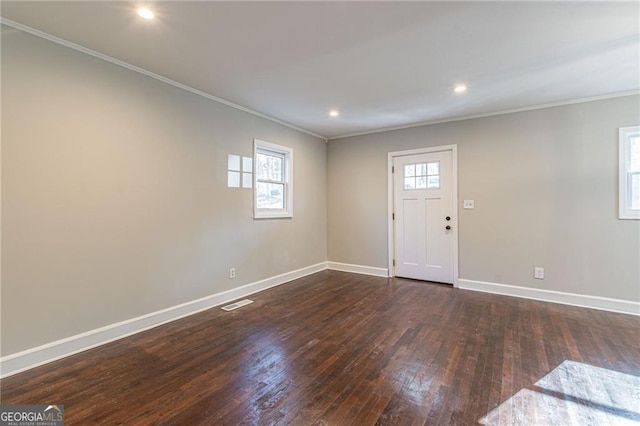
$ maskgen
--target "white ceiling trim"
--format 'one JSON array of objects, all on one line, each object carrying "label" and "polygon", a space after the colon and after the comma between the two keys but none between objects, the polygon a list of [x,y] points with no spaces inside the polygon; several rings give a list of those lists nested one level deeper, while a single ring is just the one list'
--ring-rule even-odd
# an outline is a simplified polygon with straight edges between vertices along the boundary
[{"label": "white ceiling trim", "polygon": [[287,127],[321,139],[327,142],[327,137],[318,134],[264,114],[212,95],[155,73],[85,47],[67,40],[36,29],[2,17],[0,17],[0,23],[61,45],[103,60],[133,71],[155,79],[165,83],[203,97],[213,101],[282,125]]},{"label": "white ceiling trim", "polygon": [[509,114],[536,110],[561,106],[588,102],[630,96],[640,95],[640,90],[629,91],[577,99],[536,105],[514,109],[505,110],[480,114],[457,117],[447,119],[428,121],[406,125],[383,128],[374,130],[349,134],[342,135],[328,138],[328,140],[333,140],[365,135],[412,128],[437,124],[453,122]]}]

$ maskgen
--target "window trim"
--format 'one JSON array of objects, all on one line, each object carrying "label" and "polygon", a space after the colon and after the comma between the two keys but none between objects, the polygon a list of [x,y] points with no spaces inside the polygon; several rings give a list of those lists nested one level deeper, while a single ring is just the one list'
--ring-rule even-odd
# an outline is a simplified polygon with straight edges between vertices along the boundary
[{"label": "window trim", "polygon": [[629,176],[631,173],[628,168],[628,161],[631,136],[640,133],[640,126],[632,126],[619,128],[619,142],[618,146],[619,154],[619,183],[618,187],[619,209],[619,219],[640,219],[640,210],[631,210],[628,205],[630,188],[629,183]]},{"label": "window trim", "polygon": [[[253,198],[254,204],[254,219],[289,218],[293,217],[293,156],[293,149],[285,146],[275,144],[254,138],[254,153],[253,158],[254,172]],[[257,205],[257,189],[259,180],[257,170],[257,154],[262,152],[268,154],[274,154],[283,157],[284,208],[282,209],[259,209]]]}]

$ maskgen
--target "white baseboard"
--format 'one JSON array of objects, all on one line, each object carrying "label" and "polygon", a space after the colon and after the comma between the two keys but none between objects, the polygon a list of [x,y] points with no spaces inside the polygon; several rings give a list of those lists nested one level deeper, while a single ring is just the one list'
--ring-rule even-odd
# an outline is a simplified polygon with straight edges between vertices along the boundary
[{"label": "white baseboard", "polygon": [[158,326],[264,290],[327,269],[327,261],[279,275],[175,306],[69,337],[0,358],[0,377],[5,377],[51,362]]},{"label": "white baseboard", "polygon": [[463,279],[458,279],[458,288],[463,289],[530,299],[562,304],[596,309],[627,314],[640,315],[640,302],[631,301],[584,295],[548,290],[523,287],[479,281]]},{"label": "white baseboard", "polygon": [[381,277],[388,277],[388,269],[384,268],[365,266],[349,264],[328,261],[327,263],[328,267],[327,269],[339,271],[356,273]]}]

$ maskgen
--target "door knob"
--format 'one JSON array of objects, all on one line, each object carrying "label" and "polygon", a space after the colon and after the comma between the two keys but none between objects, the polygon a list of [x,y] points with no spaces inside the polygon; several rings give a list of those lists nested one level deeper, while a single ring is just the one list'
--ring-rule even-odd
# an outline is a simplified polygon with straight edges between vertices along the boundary
[{"label": "door knob", "polygon": [[448,225],[444,228],[447,230],[450,230],[451,228],[452,227]]},{"label": "door knob", "polygon": [[451,220],[450,216],[448,216],[444,219],[446,219],[446,221],[450,221]]}]

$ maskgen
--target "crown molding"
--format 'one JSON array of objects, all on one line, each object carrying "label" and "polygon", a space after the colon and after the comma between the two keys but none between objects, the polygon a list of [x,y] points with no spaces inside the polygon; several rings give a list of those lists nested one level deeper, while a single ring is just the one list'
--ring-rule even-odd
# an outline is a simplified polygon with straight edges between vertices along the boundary
[{"label": "crown molding", "polygon": [[386,127],[375,130],[366,131],[342,135],[338,136],[328,137],[328,141],[352,137],[413,128],[437,124],[454,122],[482,118],[509,114],[536,110],[555,107],[602,100],[631,96],[640,95],[640,90],[632,90],[618,93],[589,97],[543,104],[534,105],[526,107],[498,111],[486,113],[449,118],[439,120],[427,121],[399,126]]},{"label": "crown molding", "polygon": [[13,28],[95,57],[149,77],[216,102],[253,115],[318,138],[324,141],[334,140],[379,133],[445,123],[510,114],[581,103],[610,99],[629,96],[640,95],[640,90],[635,90],[603,95],[549,103],[472,115],[425,121],[404,125],[387,127],[329,137],[318,134],[270,116],[223,99],[139,67],[61,38],[0,16],[0,24],[6,25]]},{"label": "crown molding", "polygon": [[13,28],[86,54],[103,60],[157,80],[175,87],[192,93],[213,101],[273,122],[303,133],[319,138],[326,142],[328,141],[326,137],[296,126],[286,122],[215,96],[155,73],[88,48],[42,31],[2,17],[0,17],[0,24],[6,25]]}]

